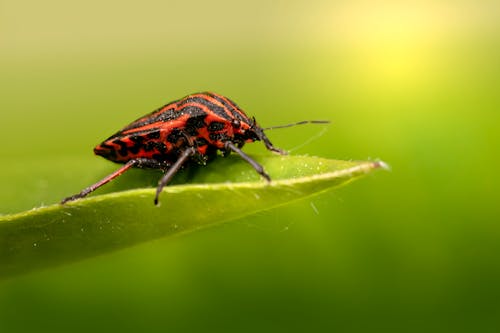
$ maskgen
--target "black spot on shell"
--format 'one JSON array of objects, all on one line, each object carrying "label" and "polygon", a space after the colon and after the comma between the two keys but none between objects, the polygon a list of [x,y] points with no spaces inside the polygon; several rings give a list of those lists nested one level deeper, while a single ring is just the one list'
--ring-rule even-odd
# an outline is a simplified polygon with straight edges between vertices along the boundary
[{"label": "black spot on shell", "polygon": [[141,144],[144,140],[144,137],[142,136],[130,136],[130,140],[135,143],[137,144]]},{"label": "black spot on shell", "polygon": [[131,147],[129,147],[130,152],[133,154],[138,154],[141,149],[142,146],[140,145],[135,145]]},{"label": "black spot on shell", "polygon": [[143,148],[147,152],[151,151],[155,148],[156,142],[152,141],[150,141],[146,143]]},{"label": "black spot on shell", "polygon": [[208,131],[211,132],[220,131],[220,130],[224,129],[225,125],[226,124],[222,122],[212,121],[208,126]]},{"label": "black spot on shell", "polygon": [[206,125],[204,121],[206,117],[206,113],[201,115],[193,116],[187,119],[185,126],[184,132],[188,135],[191,136],[197,136],[198,134],[198,129],[201,128],[205,127]]},{"label": "black spot on shell", "polygon": [[143,149],[147,152],[154,151],[155,149],[158,153],[162,154],[166,154],[167,152],[167,147],[163,142],[151,141],[144,145]]},{"label": "black spot on shell", "polygon": [[210,133],[209,136],[210,140],[215,141],[229,141],[230,138],[225,134],[223,133]]},{"label": "black spot on shell", "polygon": [[167,152],[167,146],[162,142],[156,142],[155,148],[161,153],[164,154]]},{"label": "black spot on shell", "polygon": [[167,137],[167,141],[171,143],[176,144],[180,139],[184,137],[184,136],[181,130],[177,128],[173,128],[171,132]]},{"label": "black spot on shell", "polygon": [[119,148],[118,153],[122,156],[127,156],[128,154],[128,148],[125,142],[122,141],[118,139],[115,139],[113,142],[113,144],[120,146],[120,150]]}]

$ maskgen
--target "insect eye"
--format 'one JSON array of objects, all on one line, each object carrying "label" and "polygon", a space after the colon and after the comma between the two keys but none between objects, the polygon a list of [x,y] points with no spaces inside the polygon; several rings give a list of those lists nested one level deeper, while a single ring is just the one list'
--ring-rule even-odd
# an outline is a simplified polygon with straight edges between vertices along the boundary
[{"label": "insect eye", "polygon": [[238,119],[234,119],[233,118],[232,123],[233,128],[239,128],[241,127],[241,123]]}]

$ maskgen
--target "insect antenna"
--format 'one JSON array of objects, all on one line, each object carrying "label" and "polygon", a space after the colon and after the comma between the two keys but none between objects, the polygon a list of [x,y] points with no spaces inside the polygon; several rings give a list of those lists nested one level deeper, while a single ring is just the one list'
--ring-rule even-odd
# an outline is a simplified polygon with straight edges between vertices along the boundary
[{"label": "insect antenna", "polygon": [[305,120],[303,121],[299,121],[299,122],[282,125],[273,126],[265,128],[262,129],[265,130],[270,130],[274,129],[291,127],[299,125],[308,124],[327,124],[331,122],[327,120]]}]

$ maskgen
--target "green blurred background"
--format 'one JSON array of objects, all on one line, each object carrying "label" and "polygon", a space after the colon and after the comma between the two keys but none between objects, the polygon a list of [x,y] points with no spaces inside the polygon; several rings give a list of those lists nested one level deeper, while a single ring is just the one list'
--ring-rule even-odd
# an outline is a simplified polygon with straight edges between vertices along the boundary
[{"label": "green blurred background", "polygon": [[[253,332],[259,331],[490,332],[500,331],[500,210],[499,206],[500,8],[498,1],[212,1],[29,1],[0,0],[0,102],[3,182],[22,178],[36,189],[51,186],[32,174],[50,173],[51,165],[69,159],[90,166],[86,179],[94,179],[94,171],[109,163],[92,155],[93,146],[129,122],[169,101],[197,91],[212,90],[229,96],[265,127],[305,119],[331,119],[332,126],[307,126],[273,131],[268,134],[277,146],[300,153],[342,159],[382,159],[392,165],[392,172],[379,172],[345,188],[218,227],[177,238],[160,240],[94,259],[0,282],[0,332],[178,331]],[[30,203],[5,190],[0,192],[4,214],[41,205],[35,192]],[[75,183],[52,195],[50,204],[80,186],[74,173]],[[245,148],[249,153],[266,153],[259,143]],[[322,132],[314,142],[301,145]]]}]

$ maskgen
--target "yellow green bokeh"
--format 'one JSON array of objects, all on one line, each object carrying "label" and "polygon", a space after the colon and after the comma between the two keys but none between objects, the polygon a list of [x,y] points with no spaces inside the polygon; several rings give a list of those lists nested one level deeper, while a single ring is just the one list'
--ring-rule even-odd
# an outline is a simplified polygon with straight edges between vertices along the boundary
[{"label": "yellow green bokeh", "polygon": [[[236,223],[172,239],[161,240],[76,264],[0,282],[0,332],[174,331],[258,332],[262,331],[493,332],[500,328],[500,210],[499,206],[500,40],[500,6],[498,1],[208,1],[29,1],[0,0],[1,179],[6,182],[29,178],[33,169],[50,171],[50,161],[79,158],[83,164],[99,166],[111,163],[93,156],[92,147],[134,119],[170,101],[196,91],[212,90],[230,97],[265,127],[307,119],[331,119],[331,126],[304,126],[268,132],[274,144],[296,153],[339,159],[381,159],[392,165],[391,173],[378,173],[344,189],[240,220]],[[10,192],[0,191],[2,207],[23,207]],[[266,153],[258,142],[245,148],[248,153]],[[11,176],[13,161],[27,165]],[[42,179],[32,179],[33,188],[47,186]],[[307,145],[302,144],[319,133],[323,133]]]}]

